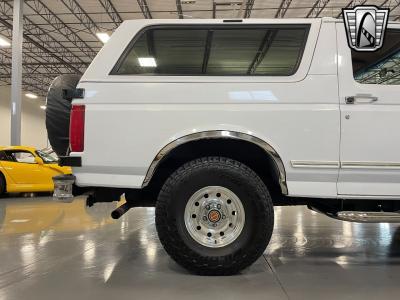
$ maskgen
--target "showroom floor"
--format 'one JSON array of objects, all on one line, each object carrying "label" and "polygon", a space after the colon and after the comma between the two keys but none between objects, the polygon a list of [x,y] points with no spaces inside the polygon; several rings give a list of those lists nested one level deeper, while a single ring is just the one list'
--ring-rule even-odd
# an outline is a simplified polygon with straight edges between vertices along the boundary
[{"label": "showroom floor", "polygon": [[142,299],[204,299],[210,296],[214,299],[382,299],[398,299],[400,292],[399,282],[400,266],[400,226],[385,224],[354,224],[333,220],[300,207],[276,208],[276,224],[273,239],[262,258],[240,275],[228,277],[203,277],[189,274],[169,258],[158,241],[154,224],[154,208],[137,208],[132,210],[119,221],[110,220],[109,213],[116,204],[97,204],[88,210],[85,206],[84,199],[79,197],[73,204],[53,203],[49,197],[36,198],[0,198],[0,299]]}]

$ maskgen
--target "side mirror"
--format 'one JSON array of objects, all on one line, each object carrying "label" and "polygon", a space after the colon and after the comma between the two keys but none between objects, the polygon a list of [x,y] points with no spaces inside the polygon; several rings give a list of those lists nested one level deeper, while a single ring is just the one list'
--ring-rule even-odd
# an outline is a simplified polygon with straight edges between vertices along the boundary
[{"label": "side mirror", "polygon": [[37,164],[42,165],[44,164],[43,160],[39,157],[35,157],[35,161]]}]

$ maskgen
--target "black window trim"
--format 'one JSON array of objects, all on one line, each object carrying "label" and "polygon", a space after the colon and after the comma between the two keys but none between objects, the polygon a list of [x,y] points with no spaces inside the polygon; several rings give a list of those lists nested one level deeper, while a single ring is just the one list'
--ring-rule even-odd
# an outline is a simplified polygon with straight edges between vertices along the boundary
[{"label": "black window trim", "polygon": [[[156,76],[165,77],[203,77],[207,76],[218,77],[289,77],[295,75],[297,72],[303,59],[304,52],[308,42],[310,30],[312,25],[311,23],[298,23],[294,24],[237,24],[233,25],[221,24],[195,24],[187,25],[173,24],[161,25],[163,24],[146,26],[136,33],[127,46],[108,75],[117,76],[126,76],[137,77],[141,76],[150,77]],[[202,29],[206,30],[221,29],[221,28],[226,29],[305,29],[305,36],[301,46],[300,52],[296,63],[291,73],[283,75],[279,74],[274,74],[265,75],[261,74],[241,75],[243,74],[237,75],[233,74],[229,75],[211,74],[119,74],[118,71],[139,38],[149,30],[156,29]]]}]

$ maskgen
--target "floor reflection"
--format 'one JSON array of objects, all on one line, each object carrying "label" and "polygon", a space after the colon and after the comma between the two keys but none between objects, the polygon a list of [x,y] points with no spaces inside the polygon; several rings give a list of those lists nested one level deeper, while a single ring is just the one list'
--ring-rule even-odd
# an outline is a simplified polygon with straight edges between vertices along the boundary
[{"label": "floor reflection", "polygon": [[[267,255],[273,256],[293,258],[328,260],[334,260],[338,259],[339,264],[373,262],[379,263],[383,262],[387,259],[396,258],[400,256],[400,229],[399,224],[380,223],[378,224],[365,224],[345,222],[337,220],[331,219],[323,215],[313,212],[301,207],[291,207],[287,208],[276,208],[276,215],[275,228],[272,240],[266,251]],[[391,263],[397,263],[397,260],[391,260]]]},{"label": "floor reflection", "polygon": [[40,232],[44,230],[53,230],[57,232],[61,232],[89,230],[93,230],[114,222],[110,216],[110,212],[117,204],[103,205],[98,205],[92,208],[86,207],[86,200],[83,196],[70,203],[62,203],[53,201],[49,201],[49,198],[28,198],[6,199],[0,199],[0,234],[7,234],[30,233]]},{"label": "floor reflection", "polygon": [[116,222],[109,217],[111,210],[121,203],[100,203],[91,208],[86,208],[84,199],[80,198],[71,204],[55,203],[49,198],[31,198],[17,199],[0,199],[0,300],[33,298],[38,299],[66,299],[77,298],[94,299],[109,299],[117,294],[122,299],[145,297],[152,299],[202,299],[209,296],[208,291],[213,290],[213,296],[225,299],[288,299],[333,299],[342,298],[363,299],[398,298],[398,275],[400,271],[400,227],[396,224],[362,224],[343,222],[315,213],[303,207],[279,207],[275,209],[276,222],[273,237],[264,255],[252,266],[237,276],[217,278],[191,275],[168,257],[159,242],[154,223],[154,208],[134,208]]}]

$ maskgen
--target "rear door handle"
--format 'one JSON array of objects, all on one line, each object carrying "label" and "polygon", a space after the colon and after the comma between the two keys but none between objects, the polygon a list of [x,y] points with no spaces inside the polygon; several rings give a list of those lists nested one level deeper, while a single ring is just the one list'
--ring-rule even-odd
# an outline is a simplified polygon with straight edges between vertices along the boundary
[{"label": "rear door handle", "polygon": [[372,103],[378,101],[378,97],[373,96],[369,95],[364,95],[360,94],[358,95],[345,97],[346,104],[357,104],[355,103],[365,104]]}]

